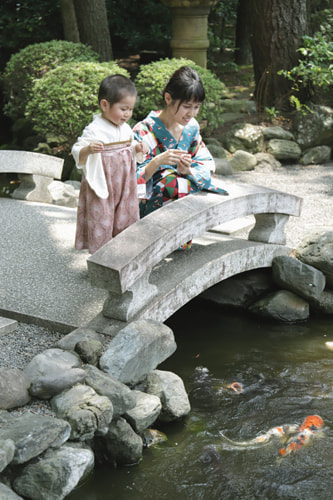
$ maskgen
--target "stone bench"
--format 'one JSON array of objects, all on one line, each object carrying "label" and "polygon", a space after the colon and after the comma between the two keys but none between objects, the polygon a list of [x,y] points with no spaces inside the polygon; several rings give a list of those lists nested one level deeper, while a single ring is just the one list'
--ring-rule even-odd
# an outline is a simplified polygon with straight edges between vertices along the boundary
[{"label": "stone bench", "polygon": [[[211,231],[211,235],[218,234],[218,226],[232,220],[254,215],[256,222],[248,237],[250,241],[272,244],[281,246],[286,244],[284,229],[289,216],[300,216],[302,199],[293,195],[263,187],[244,184],[228,184],[229,197],[213,193],[201,192],[190,195],[169,204],[145,217],[125,230],[89,257],[87,262],[91,284],[96,287],[108,290],[108,296],[103,308],[103,315],[124,321],[132,320],[142,311],[146,309],[148,304],[154,301],[158,294],[157,286],[150,280],[152,271],[156,274],[162,262],[175,260],[169,256],[183,243],[201,236],[207,231]],[[180,267],[186,265],[186,260],[190,259],[192,251],[177,252]],[[221,276],[207,281],[207,287],[225,278]],[[260,267],[259,257],[251,268]],[[238,272],[243,272],[247,266],[241,264]],[[223,245],[219,244],[220,248],[219,253],[223,254]],[[205,245],[202,245],[201,252],[205,254]],[[233,273],[237,275],[237,270],[234,265]],[[262,267],[270,265],[267,260]],[[286,251],[281,248],[281,255]],[[198,294],[202,291],[199,286]],[[155,283],[159,279],[154,278]]]},{"label": "stone bench", "polygon": [[50,155],[24,151],[6,150],[0,150],[0,173],[17,173],[20,180],[20,186],[13,192],[11,196],[16,199],[39,202],[52,203],[52,198],[49,192],[48,187],[54,179],[61,179],[63,164],[64,160]]}]

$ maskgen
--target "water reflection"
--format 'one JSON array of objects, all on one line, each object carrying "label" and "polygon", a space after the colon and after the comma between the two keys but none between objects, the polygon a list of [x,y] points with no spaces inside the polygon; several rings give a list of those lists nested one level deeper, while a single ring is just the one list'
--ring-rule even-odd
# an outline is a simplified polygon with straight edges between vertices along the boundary
[{"label": "water reflection", "polygon": [[[332,431],[333,379],[333,354],[324,343],[333,340],[333,327],[331,318],[312,318],[304,324],[282,325],[212,308],[198,300],[191,303],[170,319],[168,323],[175,333],[178,349],[160,368],[173,371],[182,377],[190,396],[192,411],[186,420],[161,428],[168,436],[168,441],[145,451],[143,461],[137,466],[114,469],[109,465],[98,467],[88,482],[67,498],[80,500],[131,499],[255,499],[331,499],[333,486],[333,435]],[[324,433],[304,448],[283,458],[279,456],[282,441],[278,438],[269,440],[266,446],[240,449],[223,447],[220,431],[234,441],[246,441],[275,427],[287,424],[300,425],[307,415],[319,414],[324,422]],[[227,387],[235,381],[243,385],[243,392],[237,392]]]}]

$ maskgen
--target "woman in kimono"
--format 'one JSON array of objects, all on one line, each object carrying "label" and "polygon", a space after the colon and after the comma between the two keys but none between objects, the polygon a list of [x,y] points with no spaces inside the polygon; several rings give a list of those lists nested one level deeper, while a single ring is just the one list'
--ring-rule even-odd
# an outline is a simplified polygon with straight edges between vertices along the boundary
[{"label": "woman in kimono", "polygon": [[226,191],[214,185],[212,181],[212,173],[215,169],[214,160],[204,143],[200,134],[199,124],[195,118],[205,97],[204,87],[198,73],[193,69],[187,66],[183,66],[172,75],[163,92],[165,106],[162,111],[151,111],[143,121],[136,124],[133,130],[135,139],[148,145],[150,151],[145,155],[143,163],[137,164],[137,179],[140,186],[144,184],[146,188],[145,199],[140,199],[140,218],[159,208],[164,204],[200,190],[207,190],[227,195]]}]

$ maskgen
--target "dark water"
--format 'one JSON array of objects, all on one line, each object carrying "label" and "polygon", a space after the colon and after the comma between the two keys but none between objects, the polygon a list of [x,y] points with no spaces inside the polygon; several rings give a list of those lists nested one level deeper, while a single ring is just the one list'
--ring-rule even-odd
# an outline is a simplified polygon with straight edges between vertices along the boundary
[{"label": "dark water", "polygon": [[[119,500],[168,499],[285,499],[327,500],[333,497],[333,353],[326,348],[325,341],[333,341],[333,319],[328,317],[312,318],[305,323],[296,325],[282,325],[243,315],[238,312],[227,312],[215,309],[199,301],[193,301],[169,320],[168,324],[174,331],[178,348],[175,354],[158,368],[172,371],[181,376],[190,395],[192,411],[184,421],[161,428],[168,436],[167,442],[145,450],[142,462],[136,466],[115,468],[109,465],[99,466],[85,483],[67,498],[74,500],[96,500],[115,499]],[[279,450],[283,445],[278,437],[261,447],[235,449],[224,443],[219,431],[234,441],[249,440],[273,427],[285,424],[301,424],[305,417],[312,414],[320,415],[324,421],[324,432],[312,440],[311,444],[286,457],[279,457]],[[225,386],[235,380],[243,385],[244,391],[238,394]]]}]

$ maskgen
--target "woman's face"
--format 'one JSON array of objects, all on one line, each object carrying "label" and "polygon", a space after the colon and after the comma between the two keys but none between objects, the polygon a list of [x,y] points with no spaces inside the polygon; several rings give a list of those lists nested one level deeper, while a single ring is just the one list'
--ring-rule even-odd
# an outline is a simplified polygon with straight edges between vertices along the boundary
[{"label": "woman's face", "polygon": [[180,104],[180,100],[173,101],[171,100],[168,105],[168,108],[171,115],[176,122],[184,126],[188,124],[192,118],[193,118],[199,113],[201,102],[190,101],[184,102]]}]

